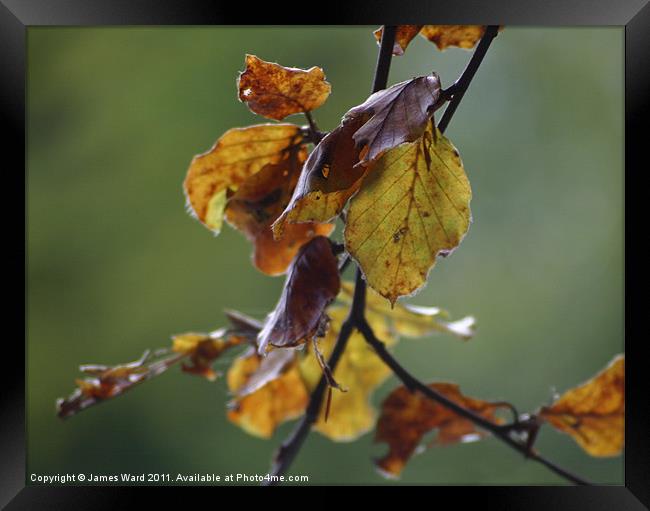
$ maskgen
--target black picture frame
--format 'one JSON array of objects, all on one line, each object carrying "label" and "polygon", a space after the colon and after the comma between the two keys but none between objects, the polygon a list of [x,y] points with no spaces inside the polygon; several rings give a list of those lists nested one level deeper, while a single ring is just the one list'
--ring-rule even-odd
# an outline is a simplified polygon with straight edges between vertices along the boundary
[{"label": "black picture frame", "polygon": [[[4,179],[9,181],[9,196],[17,197],[22,187],[27,195],[24,176],[26,143],[25,128],[26,32],[32,26],[133,25],[168,25],[257,24],[276,25],[413,23],[431,20],[441,24],[454,23],[521,25],[612,25],[625,27],[625,176],[641,176],[643,169],[644,127],[647,123],[650,86],[650,6],[647,0],[528,0],[483,2],[476,0],[450,2],[405,0],[389,2],[347,1],[344,8],[280,10],[271,4],[256,6],[254,14],[231,3],[202,0],[169,1],[151,0],[0,0],[0,107],[6,130],[2,139],[5,166]],[[633,327],[630,268],[637,282],[635,254],[628,225],[631,215],[626,214],[625,240],[625,303],[627,376],[626,392],[629,403],[626,420],[625,486],[559,487],[473,487],[463,498],[474,496],[495,509],[549,509],[632,510],[650,508],[650,464],[648,375],[641,352],[643,341],[638,328]],[[0,399],[0,503],[8,509],[103,509],[141,505],[155,495],[166,499],[169,505],[186,498],[187,489],[176,487],[153,488],[70,486],[26,486],[25,451],[25,351],[19,349],[12,357],[5,352]],[[20,251],[20,238],[26,248],[26,207],[23,223],[14,220],[18,208],[3,200],[5,222],[15,229],[16,243],[7,243],[4,251],[10,260],[4,265],[5,275],[26,275],[26,251]],[[12,292],[4,306],[7,319],[26,318]],[[642,186],[630,187],[625,184],[626,205],[639,202]],[[442,493],[457,492],[458,488],[437,487],[436,500]],[[5,350],[11,341],[5,335]],[[22,287],[26,294],[26,276]],[[199,488],[204,493],[212,488]]]}]

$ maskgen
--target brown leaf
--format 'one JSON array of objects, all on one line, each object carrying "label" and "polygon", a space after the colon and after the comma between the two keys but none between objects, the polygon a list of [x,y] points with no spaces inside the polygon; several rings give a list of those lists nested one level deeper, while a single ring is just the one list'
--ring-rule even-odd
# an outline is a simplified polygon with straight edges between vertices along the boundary
[{"label": "brown leaf", "polygon": [[266,124],[228,130],[208,152],[194,157],[187,173],[183,186],[191,212],[207,227],[217,233],[221,230],[224,209],[229,192],[231,194],[247,179],[269,164],[278,164],[292,155],[301,154],[304,150],[302,145],[303,137],[300,127],[290,124]]},{"label": "brown leaf", "polygon": [[370,118],[352,135],[358,148],[368,148],[361,153],[361,163],[375,160],[383,153],[405,142],[412,142],[422,136],[433,113],[440,95],[441,87],[440,80],[436,72],[430,75],[416,78],[396,84],[387,89],[379,91],[373,94],[362,104],[349,110],[345,115],[344,119],[353,119],[361,116]]},{"label": "brown leaf", "polygon": [[264,61],[253,55],[246,55],[246,70],[240,74],[238,82],[239,99],[247,104],[250,110],[258,114],[274,120],[281,120],[289,115],[314,110],[323,104],[331,92],[331,86],[325,79],[324,71],[318,67],[313,67],[307,70],[285,67],[278,64]]},{"label": "brown leaf", "polygon": [[538,415],[557,429],[569,435],[589,454],[596,457],[615,456],[620,454],[624,446],[625,412],[625,355],[618,355],[609,363],[607,367],[590,380],[579,386],[567,391],[549,407],[543,407]]},{"label": "brown leaf", "polygon": [[[295,362],[290,360],[274,378],[259,386],[252,381],[259,373],[261,366],[264,362],[265,358],[252,351],[236,359],[227,374],[228,389],[237,395],[228,412],[228,419],[250,434],[264,438],[271,437],[277,426],[283,422],[296,418],[303,414],[309,399],[308,394]],[[292,358],[296,354],[291,350],[277,350],[283,352],[288,352]],[[248,392],[244,390],[256,387],[254,391]]]},{"label": "brown leaf", "polygon": [[259,353],[265,353],[268,347],[294,347],[307,341],[314,336],[323,324],[325,308],[333,301],[340,289],[340,279],[336,257],[327,238],[318,236],[302,247],[290,267],[282,294],[276,308],[268,317],[263,328],[258,337]]},{"label": "brown leaf", "polygon": [[[444,445],[477,440],[486,434],[482,431],[477,430],[472,422],[461,417],[447,408],[417,392],[410,392],[405,386],[399,386],[384,401],[381,408],[381,415],[376,428],[375,442],[387,442],[390,451],[376,463],[380,471],[388,477],[397,477],[420,444],[424,435],[433,430],[438,430],[433,445]],[[501,422],[494,414],[499,408],[507,406],[503,403],[492,403],[465,396],[461,393],[458,385],[451,383],[429,383],[430,387],[462,406],[496,423]]]},{"label": "brown leaf", "polygon": [[485,33],[486,26],[482,25],[424,25],[420,32],[421,35],[436,45],[440,51],[452,46],[467,49],[472,49]]},{"label": "brown leaf", "polygon": [[[412,39],[419,33],[423,25],[397,25],[395,40],[393,51],[393,55],[398,56],[403,55]],[[383,34],[383,26],[373,32],[373,33],[379,45]]]},{"label": "brown leaf", "polygon": [[365,166],[355,166],[359,160],[359,151],[352,136],[367,120],[368,116],[359,116],[353,119],[348,119],[322,139],[307,159],[290,202],[282,214],[273,225],[273,230],[276,237],[281,238],[288,223],[311,222],[327,222],[337,216],[343,209],[347,201],[357,190],[366,171]]},{"label": "brown leaf", "polygon": [[289,226],[285,236],[279,240],[274,239],[271,226],[287,205],[294,189],[303,163],[306,157],[305,147],[294,146],[285,159],[275,164],[268,164],[241,184],[238,189],[228,201],[226,207],[226,219],[234,227],[243,232],[254,245],[253,260],[255,266],[266,274],[273,275],[284,273],[301,246],[317,235],[328,235],[335,226],[328,224],[320,224],[308,223]]}]

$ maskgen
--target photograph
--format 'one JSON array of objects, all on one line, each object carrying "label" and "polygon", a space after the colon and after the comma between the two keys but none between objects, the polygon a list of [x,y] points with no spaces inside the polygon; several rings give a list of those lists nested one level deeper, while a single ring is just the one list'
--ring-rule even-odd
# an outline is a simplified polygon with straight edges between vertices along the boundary
[{"label": "photograph", "polygon": [[[631,168],[638,172],[649,80],[650,8],[641,1],[623,11],[585,16],[549,7],[549,19],[532,22],[532,10],[519,24],[502,9],[457,16],[414,8],[407,18],[442,21],[440,25],[361,22],[355,8],[346,23],[225,24],[220,18],[165,6],[155,13],[93,0],[84,10],[72,1],[68,12],[7,0],[0,12],[4,72],[2,106],[11,127],[6,147],[24,168],[24,262],[24,355],[8,373],[2,405],[0,503],[8,509],[115,509],[134,505],[145,487],[432,487],[456,493],[462,486],[493,497],[491,508],[535,510],[560,499],[559,508],[648,510],[647,399],[635,390],[644,386],[638,344],[630,340],[630,275],[627,193]],[[460,17],[500,24],[450,24]],[[633,402],[626,414],[626,388]]]}]

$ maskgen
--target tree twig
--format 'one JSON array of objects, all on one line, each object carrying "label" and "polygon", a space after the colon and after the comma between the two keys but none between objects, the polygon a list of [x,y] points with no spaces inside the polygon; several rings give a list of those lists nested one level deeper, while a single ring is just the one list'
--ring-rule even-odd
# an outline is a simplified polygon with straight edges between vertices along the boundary
[{"label": "tree twig", "polygon": [[451,95],[451,100],[446,109],[438,125],[439,130],[444,133],[466,91],[485,56],[492,41],[496,36],[498,32],[498,25],[491,25],[487,27],[485,32],[472,56],[470,61],[459,79],[445,91],[446,95]]}]

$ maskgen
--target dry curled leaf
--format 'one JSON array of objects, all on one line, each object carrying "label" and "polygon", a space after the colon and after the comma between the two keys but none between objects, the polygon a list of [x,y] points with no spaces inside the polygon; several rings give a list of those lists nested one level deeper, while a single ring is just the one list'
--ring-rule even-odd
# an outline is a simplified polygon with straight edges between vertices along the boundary
[{"label": "dry curled leaf", "polygon": [[69,397],[57,399],[57,415],[61,418],[67,418],[93,405],[121,395],[135,386],[164,372],[170,367],[180,361],[184,356],[180,355],[157,357],[152,356],[148,350],[139,360],[129,363],[112,366],[100,365],[81,365],[79,370],[91,377],[75,380],[77,387]]},{"label": "dry curled leaf", "polygon": [[267,62],[253,55],[246,55],[246,69],[240,74],[238,82],[239,99],[247,104],[252,112],[274,120],[281,120],[292,114],[311,111],[322,105],[328,97],[331,91],[331,86],[325,79],[324,71],[318,67],[313,67],[308,70],[286,67],[275,63]]},{"label": "dry curled leaf", "polygon": [[355,166],[359,160],[359,151],[352,136],[367,120],[367,116],[360,116],[344,122],[322,139],[306,161],[290,202],[273,227],[274,234],[279,238],[283,237],[287,223],[312,222],[327,222],[337,216],[343,209],[348,200],[358,189],[366,170],[365,166]]},{"label": "dry curled leaf", "polygon": [[227,130],[208,152],[194,157],[187,173],[183,186],[190,210],[204,225],[216,233],[220,231],[227,199],[243,182],[269,164],[277,164],[286,159],[294,152],[296,147],[300,148],[303,141],[301,129],[297,126],[289,124],[267,124]]},{"label": "dry curled leaf", "polygon": [[265,353],[270,346],[284,348],[297,346],[308,341],[324,327],[325,308],[334,300],[340,289],[340,279],[337,259],[333,252],[330,241],[326,237],[319,236],[314,238],[301,248],[290,267],[282,294],[274,310],[268,317],[258,337],[259,353]]},{"label": "dry curled leaf", "polygon": [[383,153],[405,142],[411,142],[422,136],[437,105],[441,90],[440,80],[436,72],[430,75],[416,78],[396,84],[387,89],[379,91],[373,94],[362,104],[351,109],[345,114],[344,119],[369,118],[353,135],[357,147],[362,148],[361,159],[362,163],[375,160]]},{"label": "dry curled leaf", "polygon": [[[392,332],[400,336],[416,338],[422,337],[436,333],[448,333],[467,341],[474,336],[476,322],[474,317],[468,316],[455,321],[448,321],[449,313],[437,307],[425,307],[397,302],[392,308],[387,300],[371,289],[368,289],[366,299],[366,309],[367,315],[378,314],[385,318],[389,323]],[[353,294],[354,286],[351,282],[343,281],[341,287],[340,299],[345,303],[351,303]]]},{"label": "dry curled leaf", "polygon": [[[248,433],[258,437],[267,438],[271,437],[277,426],[283,422],[296,418],[303,414],[308,402],[309,396],[296,365],[295,361],[290,361],[273,377],[250,393],[243,390],[251,387],[252,383],[251,379],[258,375],[261,366],[264,362],[264,358],[252,350],[234,361],[227,374],[227,382],[229,390],[237,396],[230,405],[230,409],[227,415],[229,420],[237,425]],[[293,357],[294,351],[286,351]]]},{"label": "dry curled leaf", "polygon": [[[396,30],[394,47],[393,48],[393,55],[398,56],[403,55],[412,39],[416,37],[424,25],[397,25]],[[383,26],[373,32],[378,44],[381,43],[381,39],[383,34]]]},{"label": "dry curled leaf", "polygon": [[[432,445],[443,445],[478,440],[487,433],[477,430],[472,422],[463,418],[444,406],[426,397],[421,393],[409,391],[406,387],[400,386],[391,392],[381,405],[381,415],[377,424],[375,442],[387,442],[390,452],[375,462],[380,472],[388,477],[398,477],[409,460],[421,443],[423,436],[433,430],[438,430]],[[502,422],[494,415],[498,409],[509,406],[504,403],[493,403],[465,396],[461,393],[458,385],[450,383],[441,382],[428,384],[431,388],[464,407],[496,423]]]},{"label": "dry curled leaf", "polygon": [[436,45],[440,51],[452,46],[467,49],[472,49],[483,36],[486,29],[486,25],[424,25],[420,32],[422,36]]},{"label": "dry curled leaf", "polygon": [[468,229],[471,219],[470,208],[471,190],[458,152],[448,139],[442,136],[437,128],[432,129],[430,122],[429,127],[417,141],[403,144],[385,153],[374,165],[357,194],[351,200],[344,234],[346,247],[351,256],[358,262],[370,286],[394,304],[398,297],[411,294],[424,285],[429,270],[433,267],[437,255],[447,255],[458,246]]},{"label": "dry curled leaf", "polygon": [[[325,403],[314,426],[315,430],[335,441],[352,441],[372,429],[375,423],[376,411],[370,400],[374,390],[390,376],[391,371],[378,357],[359,332],[355,330],[350,337],[343,353],[333,373],[335,379],[346,390],[343,392],[334,390],[332,394],[329,415],[325,421]],[[342,324],[347,314],[347,309],[342,307],[331,307],[328,311],[331,321],[326,335],[318,342],[325,358],[329,358],[337,339]],[[311,351],[311,345],[310,350],[300,361],[300,371],[310,391],[315,388],[322,374],[321,368]],[[383,318],[376,316],[368,319],[376,335],[389,346],[397,342],[391,335]]]},{"label": "dry curled leaf", "polygon": [[317,235],[329,235],[335,225],[307,223],[288,226],[286,233],[279,241],[274,238],[271,226],[289,202],[306,156],[306,150],[300,146],[295,146],[288,151],[287,157],[277,163],[265,165],[261,170],[244,181],[228,201],[226,207],[226,219],[234,227],[244,233],[254,246],[253,263],[259,270],[269,275],[277,275],[285,272],[287,268],[302,245]]},{"label": "dry curled leaf", "polygon": [[620,454],[624,446],[625,420],[625,355],[618,355],[601,372],[585,383],[566,392],[549,407],[542,407],[539,416],[557,429],[569,435],[589,454],[596,457],[615,456]]}]

